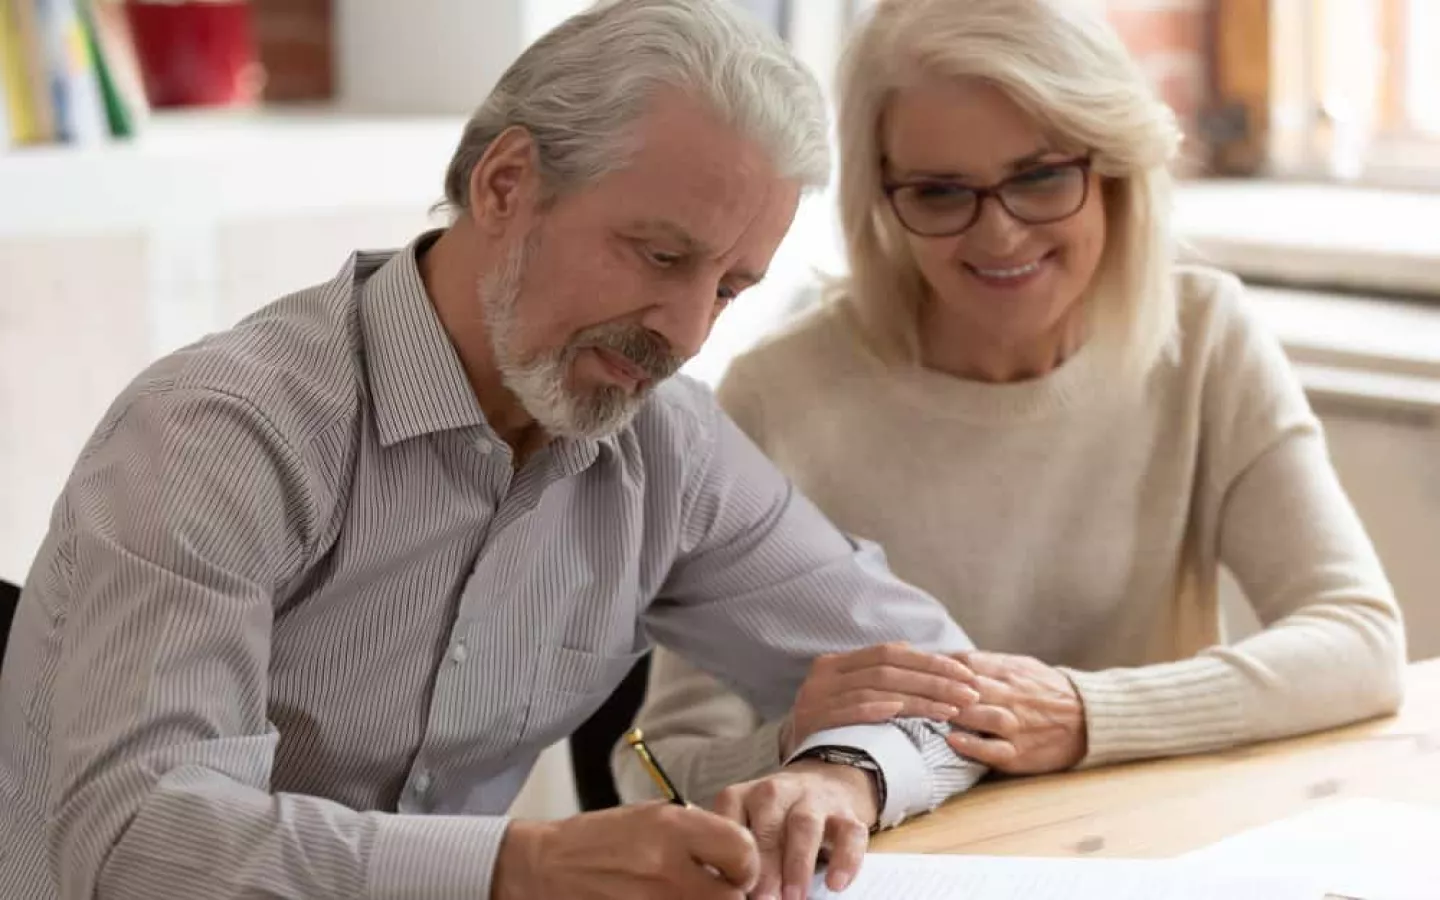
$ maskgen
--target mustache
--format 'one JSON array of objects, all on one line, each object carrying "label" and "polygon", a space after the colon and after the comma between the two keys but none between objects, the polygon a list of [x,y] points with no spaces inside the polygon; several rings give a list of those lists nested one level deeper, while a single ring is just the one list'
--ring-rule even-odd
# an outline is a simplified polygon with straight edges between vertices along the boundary
[{"label": "mustache", "polygon": [[645,327],[613,323],[593,327],[580,333],[571,344],[571,353],[588,348],[602,349],[620,355],[644,372],[653,383],[668,379],[679,370],[685,361],[661,335]]}]

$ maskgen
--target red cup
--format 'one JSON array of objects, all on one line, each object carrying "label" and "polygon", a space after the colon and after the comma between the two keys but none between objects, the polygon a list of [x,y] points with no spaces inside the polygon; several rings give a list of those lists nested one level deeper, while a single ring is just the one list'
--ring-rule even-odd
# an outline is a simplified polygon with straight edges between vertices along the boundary
[{"label": "red cup", "polygon": [[250,106],[259,100],[264,78],[258,58],[248,0],[126,0],[125,9],[133,36],[148,100],[153,107]]}]

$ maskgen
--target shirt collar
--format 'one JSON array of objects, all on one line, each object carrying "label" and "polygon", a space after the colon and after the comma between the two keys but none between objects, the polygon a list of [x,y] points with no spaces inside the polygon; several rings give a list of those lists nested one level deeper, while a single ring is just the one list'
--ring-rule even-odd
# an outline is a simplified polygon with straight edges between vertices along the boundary
[{"label": "shirt collar", "polygon": [[[424,434],[480,426],[492,440],[498,441],[474,395],[458,355],[431,302],[420,275],[418,257],[440,235],[439,231],[426,232],[399,251],[358,252],[353,262],[354,289],[359,292],[359,313],[365,351],[365,362],[381,445],[386,447]],[[555,439],[549,446],[566,476],[588,468],[601,455],[612,458],[620,452],[619,434],[599,440]]]},{"label": "shirt collar", "polygon": [[428,247],[439,234],[431,230],[398,251],[359,252],[353,265],[367,372],[382,447],[430,433],[477,426],[489,428],[456,352],[434,309],[421,278],[417,261],[419,252]]}]

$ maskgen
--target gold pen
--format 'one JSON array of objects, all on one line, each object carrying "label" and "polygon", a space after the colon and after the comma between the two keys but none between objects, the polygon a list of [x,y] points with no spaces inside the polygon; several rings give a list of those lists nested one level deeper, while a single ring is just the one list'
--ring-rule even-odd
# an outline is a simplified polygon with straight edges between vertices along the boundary
[{"label": "gold pen", "polygon": [[637,754],[642,765],[661,791],[667,802],[687,807],[691,806],[680,795],[678,790],[659,764],[651,751],[644,741],[641,729],[634,728],[625,734],[624,739]]}]

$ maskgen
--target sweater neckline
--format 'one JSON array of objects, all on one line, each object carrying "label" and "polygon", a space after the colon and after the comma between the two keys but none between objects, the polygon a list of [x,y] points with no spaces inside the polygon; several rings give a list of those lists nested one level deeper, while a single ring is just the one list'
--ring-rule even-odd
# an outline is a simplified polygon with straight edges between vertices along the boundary
[{"label": "sweater neckline", "polygon": [[1103,354],[1097,351],[1095,341],[1089,340],[1059,366],[1042,376],[1017,382],[991,383],[968,379],[924,367],[918,364],[890,371],[888,379],[901,399],[933,416],[994,424],[1004,424],[1039,420],[1081,407],[1100,395],[1103,378]]}]

